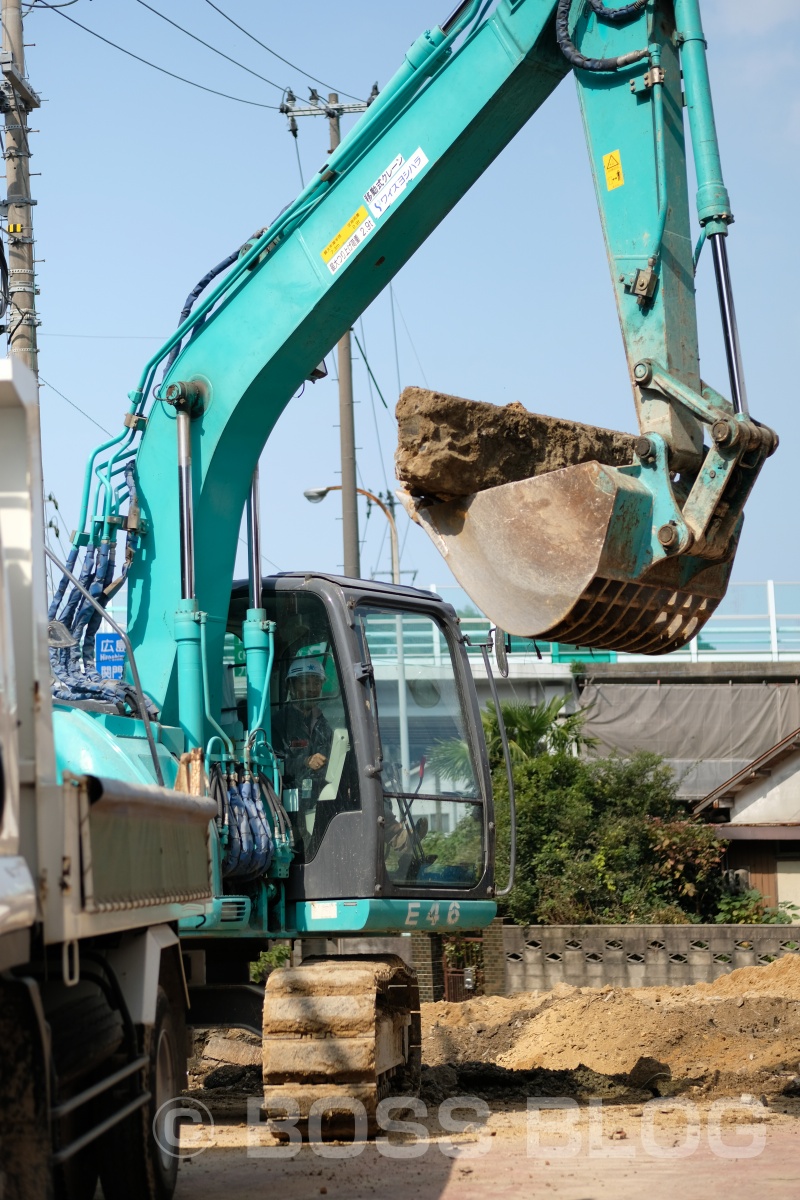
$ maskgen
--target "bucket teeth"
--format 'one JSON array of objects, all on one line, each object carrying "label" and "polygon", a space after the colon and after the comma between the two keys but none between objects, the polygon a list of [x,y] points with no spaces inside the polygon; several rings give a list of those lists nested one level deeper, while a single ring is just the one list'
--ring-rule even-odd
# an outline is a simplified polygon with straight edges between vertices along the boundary
[{"label": "bucket teeth", "polygon": [[329,1130],[352,1117],[354,1100],[363,1105],[369,1122],[373,1121],[378,1103],[385,1095],[415,1093],[419,1085],[421,1044],[418,987],[415,973],[399,957],[385,956],[378,958],[340,958],[323,962],[312,960],[298,968],[279,969],[270,973],[265,990],[263,1037],[264,1105],[265,1116],[278,1122],[289,1114],[304,1123],[315,1113]]}]

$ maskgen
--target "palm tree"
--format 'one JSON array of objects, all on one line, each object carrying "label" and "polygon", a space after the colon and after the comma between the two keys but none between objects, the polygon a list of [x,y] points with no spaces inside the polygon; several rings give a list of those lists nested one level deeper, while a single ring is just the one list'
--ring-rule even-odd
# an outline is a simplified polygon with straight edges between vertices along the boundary
[{"label": "palm tree", "polygon": [[[586,710],[560,717],[569,697],[563,696],[532,706],[523,702],[511,701],[501,702],[500,706],[508,740],[512,763],[517,764],[525,762],[543,753],[576,752],[580,747],[594,744],[595,739],[586,736],[582,733]],[[428,769],[456,783],[472,781],[474,774],[468,747],[462,739],[452,739],[433,746],[428,758]],[[503,762],[502,743],[497,713],[491,700],[480,713],[492,771]]]}]

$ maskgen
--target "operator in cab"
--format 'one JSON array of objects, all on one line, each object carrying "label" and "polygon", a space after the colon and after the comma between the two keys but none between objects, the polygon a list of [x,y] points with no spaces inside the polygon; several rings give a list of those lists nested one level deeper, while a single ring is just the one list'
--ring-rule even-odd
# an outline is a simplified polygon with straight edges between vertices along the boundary
[{"label": "operator in cab", "polygon": [[280,748],[284,758],[284,780],[288,787],[297,789],[300,801],[315,802],[325,782],[325,768],[329,759],[333,734],[319,703],[325,679],[325,669],[317,659],[310,657],[299,657],[294,659],[287,672],[288,701],[283,707],[280,733]]}]

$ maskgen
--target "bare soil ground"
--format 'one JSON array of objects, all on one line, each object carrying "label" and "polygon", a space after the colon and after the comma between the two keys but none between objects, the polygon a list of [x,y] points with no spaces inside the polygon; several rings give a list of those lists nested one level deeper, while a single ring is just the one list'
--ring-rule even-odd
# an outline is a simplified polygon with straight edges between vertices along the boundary
[{"label": "bare soil ground", "polygon": [[569,1088],[572,1078],[574,1090],[542,1094],[625,1094],[625,1088],[647,1095],[673,1095],[691,1090],[709,1097],[754,1092],[774,1097],[800,1090],[800,955],[787,955],[766,967],[743,968],[712,983],[677,988],[597,989],[560,986],[553,991],[524,994],[508,998],[480,998],[464,1003],[423,1006],[423,1058],[428,1067],[480,1073],[478,1064],[491,1064],[510,1085],[524,1087],[527,1096],[538,1086]]},{"label": "bare soil ground", "polygon": [[[762,1200],[782,1200],[798,1193],[800,1116],[800,956],[791,955],[770,965],[736,971],[714,983],[673,989],[581,989],[561,987],[551,992],[423,1006],[423,1104],[419,1134],[391,1133],[387,1141],[353,1147],[305,1145],[291,1158],[256,1121],[258,1086],[257,1038],[236,1034],[229,1054],[223,1041],[204,1039],[216,1057],[197,1058],[191,1094],[207,1107],[214,1130],[197,1132],[203,1153],[188,1144],[175,1200],[199,1200],[235,1192],[239,1200],[276,1192],[285,1200],[325,1195],[353,1200],[374,1196],[423,1200],[555,1196],[568,1200],[675,1200],[704,1200],[752,1193]],[[451,1115],[462,1122],[454,1133],[442,1104],[459,1096],[478,1098]],[[222,1086],[202,1088],[202,1079]]]}]

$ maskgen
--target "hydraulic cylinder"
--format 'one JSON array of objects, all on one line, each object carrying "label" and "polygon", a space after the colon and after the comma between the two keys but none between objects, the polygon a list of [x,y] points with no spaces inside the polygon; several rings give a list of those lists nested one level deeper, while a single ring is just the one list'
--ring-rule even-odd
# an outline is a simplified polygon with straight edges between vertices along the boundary
[{"label": "hydraulic cylinder", "polygon": [[204,698],[201,635],[198,613],[198,601],[193,598],[180,600],[174,619],[174,633],[177,649],[179,721],[185,736],[187,750],[204,746]]}]

